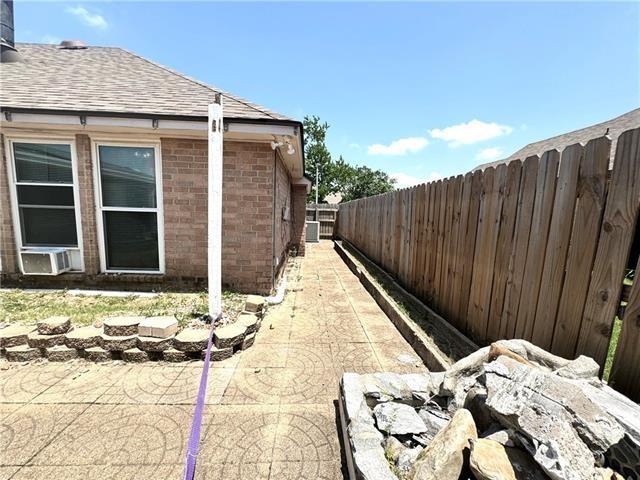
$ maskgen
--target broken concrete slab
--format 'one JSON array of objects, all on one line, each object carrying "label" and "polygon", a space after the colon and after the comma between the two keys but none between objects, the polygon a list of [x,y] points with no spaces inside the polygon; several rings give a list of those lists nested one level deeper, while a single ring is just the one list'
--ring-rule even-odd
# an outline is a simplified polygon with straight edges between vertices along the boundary
[{"label": "broken concrete slab", "polygon": [[255,313],[261,313],[266,307],[266,301],[264,297],[257,295],[248,295],[245,304],[245,311]]},{"label": "broken concrete slab", "polygon": [[63,345],[65,342],[65,334],[45,335],[40,334],[36,331],[29,334],[27,338],[27,342],[30,347],[35,348],[48,348],[59,345]]},{"label": "broken concrete slab", "polygon": [[379,401],[404,400],[408,401],[413,399],[413,394],[410,388],[404,380],[402,375],[394,373],[375,373],[369,374],[361,375],[360,379],[364,395],[367,397],[375,399]]},{"label": "broken concrete slab", "polygon": [[500,357],[496,361],[485,366],[487,397],[486,404],[493,416],[516,431],[521,442],[534,459],[553,480],[577,480],[583,478],[595,478],[598,452],[602,454],[622,438],[623,431],[614,419],[586,398],[579,389],[571,388],[569,381],[537,369],[528,368],[506,357]]},{"label": "broken concrete slab", "polygon": [[387,402],[376,405],[373,409],[373,412],[376,419],[377,428],[391,435],[419,434],[428,430],[423,421],[414,408],[408,405],[394,402]]},{"label": "broken concrete slab", "polygon": [[19,345],[17,346],[7,347],[5,350],[5,354],[8,361],[17,362],[23,362],[28,361],[35,360],[41,357],[41,349],[31,347],[27,345]]},{"label": "broken concrete slab", "polygon": [[137,342],[137,335],[121,336],[112,336],[105,334],[101,334],[102,342],[102,348],[109,351],[122,351],[137,347],[136,346]]},{"label": "broken concrete slab", "polygon": [[112,359],[112,355],[110,351],[106,350],[101,347],[90,347],[85,350],[85,357],[89,360],[94,362],[98,362],[107,361]]},{"label": "broken concrete slab", "polygon": [[138,335],[142,337],[152,337],[164,339],[174,336],[178,330],[178,320],[173,316],[156,316],[152,317],[148,317],[141,320],[138,326]]},{"label": "broken concrete slab", "polygon": [[14,324],[0,329],[0,348],[7,348],[27,344],[28,335],[36,330],[36,327],[32,325]]},{"label": "broken concrete slab", "polygon": [[39,334],[44,335],[49,335],[62,334],[66,333],[70,330],[71,326],[71,318],[67,316],[53,316],[46,319],[37,322],[37,329]]},{"label": "broken concrete slab", "polygon": [[149,360],[149,356],[147,352],[136,348],[133,348],[122,351],[122,357],[125,362],[138,363],[144,362]]},{"label": "broken concrete slab", "polygon": [[477,480],[516,480],[515,473],[504,447],[497,442],[486,439],[471,440],[470,467]]},{"label": "broken concrete slab", "polygon": [[137,336],[137,348],[149,352],[161,352],[167,350],[173,346],[174,337],[173,336],[165,338],[155,337]]},{"label": "broken concrete slab", "polygon": [[112,317],[104,319],[103,323],[104,333],[105,335],[113,337],[123,337],[136,335],[138,332],[138,326],[145,317],[139,316],[119,316],[117,317]]},{"label": "broken concrete slab", "polygon": [[209,337],[209,330],[205,329],[187,328],[179,332],[174,339],[174,347],[178,350],[185,352],[197,352],[206,349]]},{"label": "broken concrete slab", "polygon": [[457,479],[461,473],[464,462],[464,452],[470,448],[470,441],[477,439],[477,433],[474,421],[470,412],[464,409],[458,409],[449,423],[437,434],[429,445],[420,452],[414,464],[410,474],[413,480],[428,480]]},{"label": "broken concrete slab", "polygon": [[67,347],[66,345],[60,345],[49,348],[46,348],[45,355],[48,360],[54,362],[62,362],[66,361],[71,360],[78,357],[78,352],[76,349]]},{"label": "broken concrete slab", "polygon": [[65,334],[65,345],[70,348],[81,350],[98,346],[101,346],[102,340],[102,334],[101,329],[93,326],[87,326],[85,327],[75,328]]},{"label": "broken concrete slab", "polygon": [[241,343],[244,339],[247,330],[245,326],[237,323],[232,324],[217,328],[214,331],[214,343],[217,348],[222,349],[232,347]]}]

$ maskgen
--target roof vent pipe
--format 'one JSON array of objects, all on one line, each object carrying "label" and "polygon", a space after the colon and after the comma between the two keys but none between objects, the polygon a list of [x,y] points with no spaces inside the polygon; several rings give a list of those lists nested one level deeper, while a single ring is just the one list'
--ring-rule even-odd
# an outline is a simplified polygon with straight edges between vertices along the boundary
[{"label": "roof vent pipe", "polygon": [[0,0],[0,62],[5,63],[16,62],[21,60],[21,57],[15,48],[14,33],[14,19],[13,0]]},{"label": "roof vent pipe", "polygon": [[82,49],[86,49],[87,47],[85,43],[83,41],[79,40],[64,40],[60,43],[59,48],[62,49],[67,49],[71,50]]}]

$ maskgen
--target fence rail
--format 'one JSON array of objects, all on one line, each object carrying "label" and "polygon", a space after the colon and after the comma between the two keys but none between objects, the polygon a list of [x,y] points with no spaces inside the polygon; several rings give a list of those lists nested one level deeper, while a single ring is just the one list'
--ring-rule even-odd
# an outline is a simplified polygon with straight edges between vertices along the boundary
[{"label": "fence rail", "polygon": [[[602,366],[605,362],[640,207],[640,128],[622,133],[618,140],[612,174],[607,178],[611,141],[606,137],[595,138],[583,145],[570,145],[561,152],[554,150],[493,168],[339,205],[336,233],[396,277],[404,286],[440,312],[447,320],[481,344],[501,338],[524,338],[559,355],[572,358],[580,353],[591,356]],[[640,391],[640,284],[639,280],[632,288],[610,381],[638,399]]]}]

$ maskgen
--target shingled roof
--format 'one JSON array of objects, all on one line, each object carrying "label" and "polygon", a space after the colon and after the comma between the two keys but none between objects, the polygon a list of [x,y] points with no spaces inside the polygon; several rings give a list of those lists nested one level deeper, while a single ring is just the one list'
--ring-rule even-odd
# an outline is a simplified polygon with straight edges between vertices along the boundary
[{"label": "shingled roof", "polygon": [[22,56],[23,61],[12,63],[2,63],[0,69],[0,108],[10,108],[107,113],[201,117],[207,117],[207,107],[217,92],[223,95],[225,118],[268,120],[290,120],[289,118],[214,87],[188,77],[121,48],[91,46],[84,49],[64,49],[54,45],[18,43],[16,47]]},{"label": "shingled roof", "polygon": [[585,144],[590,140],[607,134],[612,139],[611,165],[615,156],[615,152],[618,136],[625,131],[640,127],[640,107],[615,118],[584,128],[536,142],[527,145],[506,158],[501,160],[487,163],[478,166],[473,170],[482,170],[518,159],[523,160],[528,157],[534,155],[541,155],[545,152],[554,149],[561,150],[570,145],[577,143]]}]

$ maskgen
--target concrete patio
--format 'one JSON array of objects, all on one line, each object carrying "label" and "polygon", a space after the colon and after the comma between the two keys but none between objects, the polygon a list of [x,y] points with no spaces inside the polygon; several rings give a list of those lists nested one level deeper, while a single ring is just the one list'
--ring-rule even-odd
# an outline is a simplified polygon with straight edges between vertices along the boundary
[{"label": "concrete patio", "polygon": [[[426,371],[417,356],[335,252],[331,241],[308,246],[298,278],[289,278],[289,291],[283,304],[270,309],[253,348],[211,366],[197,475],[198,479],[341,479],[344,474],[337,410],[338,380],[343,372],[392,371],[402,373]],[[121,363],[93,364],[83,361],[68,363],[0,364],[0,479],[117,479],[181,479],[185,449],[202,363],[177,364],[153,363],[134,365]]]}]

